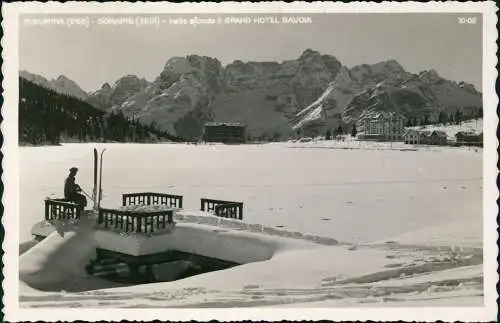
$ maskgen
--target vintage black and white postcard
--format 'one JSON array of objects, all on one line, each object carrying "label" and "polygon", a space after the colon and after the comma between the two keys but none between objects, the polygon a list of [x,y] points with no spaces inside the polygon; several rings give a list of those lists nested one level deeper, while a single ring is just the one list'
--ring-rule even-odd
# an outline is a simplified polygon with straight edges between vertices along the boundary
[{"label": "vintage black and white postcard", "polygon": [[363,3],[229,3],[22,2],[2,5],[3,104],[2,109],[4,209],[4,313],[6,321],[143,320],[346,320],[491,321],[497,317],[497,187],[496,40],[497,8],[493,2]]}]

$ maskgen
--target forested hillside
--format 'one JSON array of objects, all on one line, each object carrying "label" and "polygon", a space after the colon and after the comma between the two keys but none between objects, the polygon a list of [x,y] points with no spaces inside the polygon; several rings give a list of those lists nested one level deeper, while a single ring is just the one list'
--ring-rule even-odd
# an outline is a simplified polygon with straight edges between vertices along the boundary
[{"label": "forested hillside", "polygon": [[19,78],[19,141],[20,145],[33,144],[37,145],[56,144],[66,141],[88,142],[86,141],[149,142],[160,140],[180,141],[180,137],[170,136],[167,132],[156,129],[153,125],[144,125],[135,120],[128,119],[120,113],[106,113],[81,100],[74,97],[62,94],[35,84],[23,78]]}]

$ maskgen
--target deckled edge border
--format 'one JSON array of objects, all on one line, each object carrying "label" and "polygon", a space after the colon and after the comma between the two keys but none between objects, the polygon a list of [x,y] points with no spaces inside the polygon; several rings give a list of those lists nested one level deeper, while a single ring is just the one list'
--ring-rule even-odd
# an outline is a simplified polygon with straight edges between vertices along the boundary
[{"label": "deckled edge border", "polygon": [[[498,92],[491,93],[491,98],[489,99],[484,96],[485,91],[490,96],[491,89],[491,85],[484,81],[486,79],[495,79],[496,90],[500,89],[500,82],[498,79],[498,62],[496,54],[498,53],[498,32],[496,28],[492,28],[493,24],[491,22],[489,26],[483,26],[483,28],[491,28],[483,31],[483,49],[488,52],[483,52],[483,99],[483,107],[486,113],[484,119],[493,124],[498,126],[498,112],[487,111],[485,107],[494,106],[498,106]],[[498,127],[497,127],[495,141],[485,141],[483,160],[483,187],[490,186],[495,188],[492,192],[496,193],[495,203],[491,200],[492,196],[483,195],[483,224],[484,234],[488,231],[492,231],[491,225],[485,215],[490,215],[490,209],[492,214],[496,214],[495,219],[498,219],[498,209],[499,193],[497,185],[497,181],[499,176],[498,170],[500,167],[498,156]],[[267,314],[273,314],[272,318],[262,314],[246,316],[236,317],[229,315],[217,315],[217,312],[223,314],[220,310],[213,310],[206,311],[201,311],[200,315],[193,316],[194,312],[190,311],[174,310],[177,312],[183,312],[181,317],[174,317],[179,320],[187,320],[198,319],[203,322],[215,318],[224,321],[231,319],[256,319],[279,320],[287,318],[292,320],[305,319],[323,319],[328,318],[338,320],[345,318],[349,318],[349,316],[342,315],[331,317],[331,310],[321,309],[314,310],[308,309],[301,312],[306,312],[315,311],[315,315],[310,316],[290,310],[284,310],[291,312],[285,316],[283,311],[276,309],[267,312]],[[270,5],[271,9],[281,11],[285,5],[287,11],[292,7],[297,12],[308,13],[312,13],[312,11],[303,10],[305,6],[326,6],[337,9],[344,10],[353,6],[366,5],[374,4],[380,6],[399,6],[403,4],[395,3],[384,1],[379,2],[364,2],[342,3],[335,3],[317,2],[313,4],[301,2],[283,2],[245,3],[225,2],[223,5],[231,10],[241,9],[241,6],[250,5],[264,6]],[[104,317],[94,315],[104,311],[102,310],[93,310],[94,313],[89,312],[86,318],[90,321],[96,321],[105,318],[114,321],[119,321],[125,319],[139,320],[165,318],[173,319],[175,318],[165,314],[172,314],[172,311],[152,311],[163,315],[143,315],[147,313],[143,311],[121,309],[117,311],[106,309],[105,312],[114,312],[121,316],[113,316],[107,315]],[[455,5],[461,8],[462,5],[471,4],[478,5],[483,15],[483,25],[485,15],[492,15],[488,18],[496,19],[494,26],[498,28],[498,18],[496,14],[498,7],[492,1],[476,3],[478,2],[441,2],[436,1],[427,3],[413,2],[407,2],[403,5],[411,6],[413,5],[417,8],[422,8],[422,4],[428,6],[427,8],[434,6],[438,7],[441,5]],[[485,256],[484,268],[492,269],[495,268],[493,276],[488,278],[495,278],[495,286],[499,287],[498,270],[498,237],[500,232],[497,221],[494,222],[497,226],[495,232],[497,236],[493,236],[488,239],[483,235],[483,246],[488,248],[487,244],[493,244],[493,239],[495,240],[493,252],[497,253],[494,264],[492,256],[491,258]],[[5,159],[9,160],[10,156],[5,153],[11,150],[17,148],[17,140],[12,144],[13,139],[5,140],[2,135],[2,146],[1,150],[2,154],[2,188],[7,181],[19,173],[11,174],[4,171],[7,163]],[[24,320],[31,321],[45,319],[39,310],[34,311],[28,316],[17,313],[11,314],[5,304],[6,297],[7,293],[4,293],[2,300],[4,306],[2,309],[4,316],[8,321],[15,321]],[[5,108],[5,94],[9,93],[9,84],[17,86],[17,81],[7,83],[5,75],[6,69],[2,60],[2,109],[2,117],[0,127],[3,136],[8,125],[6,127]],[[17,261],[18,256],[9,258],[10,253],[18,249],[9,250],[9,240],[14,240],[13,237],[8,240],[4,237],[2,244],[2,265],[3,263],[2,274],[8,268],[14,257]],[[99,2],[78,3],[73,1],[69,1],[63,4],[69,7],[75,6],[92,6],[102,8],[109,8],[110,5],[123,4],[129,4],[125,2],[97,3]],[[495,143],[496,159],[497,163],[496,176],[489,172],[487,162],[486,153],[493,155],[493,143]],[[2,55],[2,59],[5,58],[5,53],[13,46],[5,42],[12,37],[3,33],[1,41]],[[2,229],[0,232],[5,232],[6,218],[4,215],[6,203],[6,193],[8,190],[4,189],[2,196],[2,204],[0,209],[3,209],[2,218]],[[2,30],[6,31],[5,13],[12,13],[11,9],[11,4],[3,4],[2,9]],[[27,6],[35,4],[38,8],[42,8],[44,4],[53,5],[64,5],[61,3],[51,1],[46,2],[30,2],[22,4]],[[484,313],[485,316],[480,318],[477,317],[473,320],[491,320],[493,316],[496,317],[497,311],[496,306],[493,312]],[[487,288],[491,286],[490,292],[494,292],[498,296],[496,288],[493,287],[492,281],[485,280],[485,294]],[[355,315],[354,319],[387,319],[387,316],[370,317],[366,317]],[[200,5],[205,6],[217,6],[218,4],[203,2],[193,4],[195,10],[200,10],[196,6]],[[74,320],[71,315],[49,319],[48,321],[54,321],[62,319],[69,320]],[[492,138],[494,127],[486,127],[490,132],[486,135]],[[4,276],[2,282],[2,290],[5,291],[6,283],[6,276]],[[130,311],[134,311],[136,315],[123,315]],[[426,314],[423,308],[419,308],[419,314]],[[188,3],[177,4],[183,6],[191,6],[192,4]],[[405,316],[412,320],[416,320],[415,316]],[[151,5],[142,2],[138,5]],[[16,239],[11,245],[19,241]],[[447,310],[454,311],[452,307]],[[302,10],[297,9],[302,5]],[[492,179],[495,178],[494,185]],[[16,280],[19,275],[15,275]],[[5,10],[6,6],[10,9]],[[484,44],[485,40],[489,43]],[[419,12],[417,11],[408,11],[411,12]],[[378,12],[376,10],[371,13]],[[493,46],[497,46],[494,50]],[[15,168],[17,172],[17,164]],[[236,311],[232,309],[228,311]],[[15,134],[16,139],[18,134]],[[389,309],[385,308],[386,312]],[[263,10],[262,13],[267,12]]]}]

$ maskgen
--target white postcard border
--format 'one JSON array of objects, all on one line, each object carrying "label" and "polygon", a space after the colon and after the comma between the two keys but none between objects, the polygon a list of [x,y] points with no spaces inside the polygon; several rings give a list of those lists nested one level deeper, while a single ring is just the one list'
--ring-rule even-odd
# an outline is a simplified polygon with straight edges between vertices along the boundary
[{"label": "white postcard border", "polygon": [[[2,10],[4,34],[2,40],[4,65],[2,65],[4,96],[2,111],[4,120],[1,125],[4,141],[2,151],[4,155],[2,180],[4,185],[4,193],[2,200],[4,211],[2,222],[5,232],[3,261],[4,265],[3,296],[5,321],[55,321],[59,320],[70,321],[81,319],[89,321],[104,320],[198,320],[203,321],[214,319],[221,321],[232,320],[317,320],[321,319],[338,320],[405,320],[432,321],[436,320],[453,321],[487,321],[496,319],[496,284],[498,280],[496,256],[498,252],[497,246],[496,219],[498,212],[496,201],[498,194],[496,179],[498,172],[495,166],[498,158],[496,151],[497,144],[496,131],[498,120],[496,109],[498,98],[495,91],[496,70],[497,8],[493,2],[432,2],[428,3],[412,2],[400,3],[396,2],[310,3],[299,2],[287,3],[280,2],[258,3],[188,3],[178,4],[162,2],[156,3],[132,3],[120,2],[102,3],[92,2],[84,3],[70,2],[64,3],[52,2],[3,3]],[[483,14],[483,92],[484,120],[483,199],[484,293],[485,307],[456,307],[358,308],[306,309],[268,309],[264,308],[212,309],[102,309],[71,308],[31,309],[19,308],[18,251],[19,234],[18,207],[19,200],[17,111],[18,99],[18,27],[20,14],[79,13],[106,13],[127,14],[150,13],[284,13],[420,13],[471,12]]]}]

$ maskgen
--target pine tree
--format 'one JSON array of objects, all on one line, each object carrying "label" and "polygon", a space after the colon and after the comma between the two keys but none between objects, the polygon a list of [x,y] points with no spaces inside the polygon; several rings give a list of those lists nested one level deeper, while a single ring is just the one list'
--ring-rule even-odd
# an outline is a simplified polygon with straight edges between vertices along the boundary
[{"label": "pine tree", "polygon": [[457,110],[455,116],[455,120],[457,125],[458,123],[460,126],[463,120],[463,113],[459,110]]},{"label": "pine tree", "polygon": [[351,135],[352,137],[356,137],[357,133],[357,130],[356,125],[354,122],[351,130]]},{"label": "pine tree", "polygon": [[327,140],[331,140],[332,134],[330,130],[328,129],[326,132],[325,139]]},{"label": "pine tree", "polygon": [[430,123],[429,116],[427,115],[425,115],[423,121],[423,125],[429,125]]},{"label": "pine tree", "polygon": [[438,118],[438,122],[444,125],[446,125],[446,124],[448,120],[447,113],[446,115],[445,111],[441,111],[439,114]]}]

